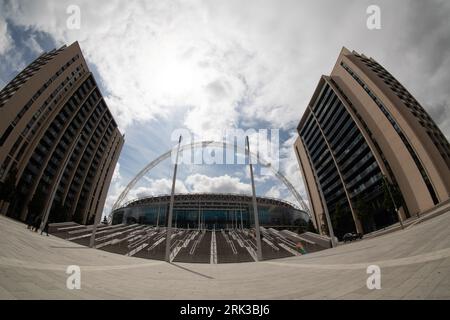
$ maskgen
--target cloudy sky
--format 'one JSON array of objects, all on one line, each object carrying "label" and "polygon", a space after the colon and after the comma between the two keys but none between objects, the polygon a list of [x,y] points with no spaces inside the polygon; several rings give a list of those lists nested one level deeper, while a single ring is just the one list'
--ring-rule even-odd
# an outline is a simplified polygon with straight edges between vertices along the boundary
[{"label": "cloudy sky", "polygon": [[[429,112],[449,139],[450,135],[450,1],[366,1],[362,0],[296,1],[231,0],[137,1],[112,0],[104,1],[16,1],[0,0],[0,89],[42,52],[78,40],[90,68],[98,81],[106,101],[125,136],[126,141],[109,192],[105,212],[107,212],[118,195],[135,174],[150,161],[174,146],[171,135],[176,128],[184,128],[201,137],[214,137],[218,130],[230,128],[279,129],[281,165],[280,170],[304,196],[304,189],[292,146],[295,136],[295,128],[322,74],[329,74],[342,46],[374,57],[401,81]],[[241,165],[181,165],[177,192],[250,192],[248,169]],[[156,167],[131,191],[130,198],[170,192],[171,165],[168,159]],[[257,175],[257,193],[294,201],[287,189],[274,177]],[[366,27],[367,7],[373,3],[381,8],[381,30],[370,30]],[[80,29],[69,29],[67,7],[77,5],[81,11]]]}]

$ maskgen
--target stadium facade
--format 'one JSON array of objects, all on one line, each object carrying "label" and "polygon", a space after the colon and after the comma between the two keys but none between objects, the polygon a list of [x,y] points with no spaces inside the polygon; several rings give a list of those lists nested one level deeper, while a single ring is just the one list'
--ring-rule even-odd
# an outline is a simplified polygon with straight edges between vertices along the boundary
[{"label": "stadium facade", "polygon": [[[209,230],[218,229],[239,229],[250,228],[254,226],[252,196],[233,194],[217,194],[205,193],[203,194],[176,194],[174,200],[174,208],[172,225],[177,228],[193,229],[197,228]],[[113,211],[110,217],[112,224],[131,224],[135,223],[166,227],[170,201],[170,195],[163,195],[138,199],[129,202],[122,207]],[[279,229],[288,229],[308,225],[309,219],[308,214],[285,201],[264,197],[257,197],[259,220],[261,226]]]},{"label": "stadium facade", "polygon": [[354,231],[365,233],[382,228],[399,220],[423,213],[450,200],[450,144],[430,116],[413,96],[383,67],[373,59],[343,48],[330,76],[322,76],[297,128],[299,136],[294,145],[317,226],[322,234],[327,233],[326,209],[336,235],[341,236],[347,232]]}]

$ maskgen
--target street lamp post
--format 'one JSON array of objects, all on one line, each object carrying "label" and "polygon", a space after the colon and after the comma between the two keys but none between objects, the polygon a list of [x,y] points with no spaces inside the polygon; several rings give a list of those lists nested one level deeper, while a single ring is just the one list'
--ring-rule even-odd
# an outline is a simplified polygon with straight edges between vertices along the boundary
[{"label": "street lamp post", "polygon": [[172,219],[173,215],[174,197],[177,169],[179,152],[182,139],[182,136],[180,135],[179,139],[174,168],[174,171],[172,185],[171,196],[169,210],[167,225],[166,242],[165,256],[165,260],[166,262],[170,262],[170,245],[172,233]]},{"label": "street lamp post", "polygon": [[253,208],[255,224],[255,234],[257,245],[257,259],[258,261],[262,261],[262,251],[261,242],[260,231],[259,220],[255,188],[253,170],[253,166],[252,166],[250,149],[248,136],[246,137],[247,147],[247,153],[248,155],[250,172],[252,188],[252,196]]},{"label": "street lamp post", "polygon": [[384,183],[385,181],[386,187],[387,189],[392,202],[393,202],[394,207],[398,217],[401,228],[404,229],[404,228],[401,217],[400,213],[393,196],[391,192],[389,184],[385,176],[383,174]]},{"label": "street lamp post", "polygon": [[94,247],[95,241],[95,234],[96,236],[97,227],[100,222],[99,220],[101,219],[101,214],[97,217],[96,215],[93,227],[93,230],[90,237],[89,247],[92,248]]}]

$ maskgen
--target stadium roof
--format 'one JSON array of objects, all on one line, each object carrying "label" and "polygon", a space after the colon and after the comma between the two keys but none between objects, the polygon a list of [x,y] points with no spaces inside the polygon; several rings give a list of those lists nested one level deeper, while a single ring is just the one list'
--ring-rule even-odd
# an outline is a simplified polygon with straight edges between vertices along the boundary
[{"label": "stadium roof", "polygon": [[[199,201],[217,201],[240,202],[252,202],[252,196],[250,195],[227,193],[179,193],[175,195],[175,204],[180,202]],[[125,203],[119,208],[117,210],[126,207],[131,207],[154,203],[169,202],[170,200],[170,195],[166,194],[162,194],[164,195],[148,196],[131,200]],[[295,204],[285,200],[268,197],[257,196],[256,198],[258,203],[271,204],[288,207],[303,211]]]}]

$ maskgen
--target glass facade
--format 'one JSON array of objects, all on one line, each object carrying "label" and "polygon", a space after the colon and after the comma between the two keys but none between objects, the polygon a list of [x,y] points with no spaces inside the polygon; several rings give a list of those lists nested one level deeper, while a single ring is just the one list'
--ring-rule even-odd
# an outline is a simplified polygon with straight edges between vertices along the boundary
[{"label": "glass facade", "polygon": [[[0,111],[5,112],[17,111],[10,122],[1,126],[6,128],[0,136],[0,147],[5,158],[0,164],[0,181],[9,176],[14,176],[16,189],[7,209],[7,215],[13,218],[25,220],[40,216],[50,207],[49,222],[73,221],[84,224],[92,223],[95,215],[101,211],[112,174],[111,166],[114,167],[123,144],[123,139],[92,74],[85,63],[79,45],[75,43],[68,47],[64,46],[60,49],[45,54],[38,58],[5,87],[0,94]],[[12,91],[17,91],[28,80],[33,90],[17,93],[26,96],[25,102],[17,104],[15,99],[10,99]]]},{"label": "glass facade", "polygon": [[308,157],[320,185],[333,226],[336,235],[341,238],[344,233],[355,231],[355,225],[351,209],[359,216],[365,233],[392,223],[393,217],[389,215],[383,214],[372,215],[373,219],[363,219],[364,213],[367,209],[360,208],[362,202],[367,203],[378,203],[380,208],[383,200],[383,176],[372,152],[364,137],[349,112],[340,99],[332,86],[324,81],[316,100],[312,102],[309,115],[303,127],[300,131],[300,136],[307,152]]},{"label": "glass facade", "polygon": [[[175,199],[172,224],[176,228],[197,228],[201,227],[207,229],[248,228],[254,226],[253,209],[251,202],[251,197],[242,198],[242,201],[234,199],[229,201],[226,199],[214,200],[215,195],[202,195],[200,201],[194,198],[190,201]],[[259,221],[261,226],[272,227],[306,226],[310,217],[304,212],[284,202],[270,199],[266,204],[264,198],[258,198],[258,207]],[[163,199],[165,200],[157,203],[136,204],[136,205],[131,204],[126,207],[114,211],[112,215],[112,224],[128,223],[127,224],[133,223],[146,224],[156,226],[166,226],[170,199]],[[158,198],[148,198],[153,200]]]}]

